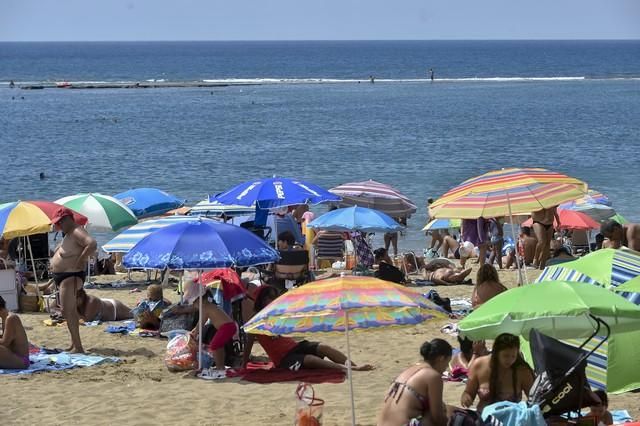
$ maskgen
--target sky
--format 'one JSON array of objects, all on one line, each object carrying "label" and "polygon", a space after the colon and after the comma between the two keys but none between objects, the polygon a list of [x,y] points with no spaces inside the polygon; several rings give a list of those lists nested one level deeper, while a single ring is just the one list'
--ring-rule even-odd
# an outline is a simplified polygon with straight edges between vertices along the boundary
[{"label": "sky", "polygon": [[640,0],[356,0],[22,0],[3,0],[0,16],[0,41],[100,41],[203,40],[366,40],[489,39],[640,39]]}]

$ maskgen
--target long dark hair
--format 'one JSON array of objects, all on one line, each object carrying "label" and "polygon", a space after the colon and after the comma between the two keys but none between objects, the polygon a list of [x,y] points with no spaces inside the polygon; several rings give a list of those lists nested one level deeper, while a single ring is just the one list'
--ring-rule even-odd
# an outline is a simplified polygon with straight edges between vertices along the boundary
[{"label": "long dark hair", "polygon": [[458,336],[457,338],[461,352],[467,360],[468,361],[470,361],[473,356],[473,341],[465,337]]},{"label": "long dark hair", "polygon": [[450,344],[442,339],[436,338],[432,340],[424,342],[421,346],[420,353],[424,360],[430,364],[436,361],[437,358],[441,356],[448,357],[452,356],[452,348]]},{"label": "long dark hair", "polygon": [[492,350],[490,360],[490,377],[489,384],[490,402],[495,403],[498,399],[499,365],[499,358],[498,356],[501,351],[508,349],[518,349],[518,354],[516,360],[512,366],[510,367],[512,374],[513,395],[518,396],[517,381],[517,372],[520,367],[524,367],[529,370],[531,369],[522,356],[520,352],[520,341],[518,337],[514,335],[506,333],[503,333],[496,338]]}]

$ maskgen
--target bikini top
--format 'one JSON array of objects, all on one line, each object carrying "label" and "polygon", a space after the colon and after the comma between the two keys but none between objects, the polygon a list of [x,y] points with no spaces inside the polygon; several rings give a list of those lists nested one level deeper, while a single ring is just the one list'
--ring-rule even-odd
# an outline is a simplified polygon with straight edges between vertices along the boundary
[{"label": "bikini top", "polygon": [[416,370],[407,378],[405,382],[400,382],[396,381],[392,382],[391,387],[385,399],[385,401],[390,397],[394,399],[397,404],[402,395],[405,389],[412,394],[419,402],[421,404],[423,413],[429,411],[429,403],[428,398],[417,391],[417,390],[407,383],[415,374],[428,367],[421,367]]}]

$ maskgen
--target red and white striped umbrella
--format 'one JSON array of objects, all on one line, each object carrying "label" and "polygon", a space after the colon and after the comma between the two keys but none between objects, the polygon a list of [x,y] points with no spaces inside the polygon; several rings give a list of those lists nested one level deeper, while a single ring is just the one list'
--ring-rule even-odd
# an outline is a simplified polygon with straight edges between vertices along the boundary
[{"label": "red and white striped umbrella", "polygon": [[331,192],[342,197],[342,201],[338,203],[340,207],[360,206],[381,211],[392,217],[399,218],[407,218],[417,211],[417,206],[407,197],[391,186],[371,180],[368,181],[347,183],[330,189]]}]

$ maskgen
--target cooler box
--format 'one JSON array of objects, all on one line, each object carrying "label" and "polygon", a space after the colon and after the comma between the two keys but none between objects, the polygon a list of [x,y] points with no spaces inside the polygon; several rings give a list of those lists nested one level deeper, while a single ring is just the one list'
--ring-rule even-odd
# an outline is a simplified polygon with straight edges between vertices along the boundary
[{"label": "cooler box", "polygon": [[[15,269],[5,269],[0,269],[0,295],[6,302],[6,308],[11,311],[15,311],[19,309],[18,300],[18,292],[16,282],[16,274]],[[0,261],[4,262],[1,258]],[[3,265],[6,267],[6,263]]]}]

